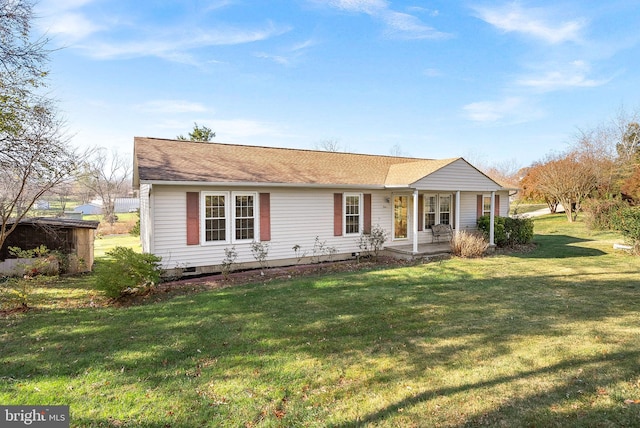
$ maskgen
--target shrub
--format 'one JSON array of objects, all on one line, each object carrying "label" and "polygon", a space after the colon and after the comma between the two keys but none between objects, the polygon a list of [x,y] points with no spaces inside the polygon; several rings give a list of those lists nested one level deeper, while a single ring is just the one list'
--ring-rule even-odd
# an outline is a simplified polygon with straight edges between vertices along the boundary
[{"label": "shrub", "polygon": [[374,260],[377,260],[380,251],[388,238],[388,234],[383,228],[378,225],[374,225],[371,230],[369,234],[363,234],[359,236],[358,241],[358,246],[361,251],[367,253],[367,255],[373,255]]},{"label": "shrub", "polygon": [[97,264],[95,269],[96,279],[96,288],[102,291],[109,297],[114,298],[118,298],[128,294],[142,294],[159,282],[162,271],[159,266],[161,258],[152,254],[143,254],[135,252],[133,249],[125,247],[117,247],[112,250],[105,253],[110,258]]},{"label": "shrub", "polygon": [[238,255],[234,245],[230,248],[225,248],[224,250],[225,254],[225,258],[222,260],[221,267],[224,278],[227,279],[229,275],[233,270],[234,265]]},{"label": "shrub", "polygon": [[259,242],[253,241],[251,244],[251,251],[253,256],[259,264],[262,272],[268,267],[268,262],[267,257],[268,259],[269,244],[264,242]]},{"label": "shrub", "polygon": [[312,263],[320,263],[323,261],[323,257],[331,261],[333,257],[337,252],[337,247],[327,246],[326,241],[320,241],[319,236],[316,236],[312,252]]},{"label": "shrub", "polygon": [[615,224],[617,212],[630,206],[627,202],[620,199],[608,199],[604,200],[598,199],[589,199],[582,203],[582,209],[584,213],[585,224],[589,229],[596,230],[611,230],[616,228]]},{"label": "shrub", "polygon": [[0,284],[0,309],[12,309],[17,308],[26,309],[30,307],[29,304],[34,288],[43,286],[50,279],[42,276],[23,276],[25,277],[3,278]]},{"label": "shrub", "polygon": [[139,210],[138,212],[138,217],[135,223],[130,230],[129,233],[132,236],[139,237],[140,235],[140,223]]},{"label": "shrub", "polygon": [[[534,233],[534,224],[532,218],[516,218],[495,216],[494,242],[498,247],[503,247],[527,244],[531,243]],[[483,233],[488,240],[490,231],[490,216],[483,216],[478,219],[478,227]]]},{"label": "shrub", "polygon": [[615,229],[620,231],[623,235],[634,247],[634,251],[636,254],[640,254],[640,207],[627,207],[618,211],[613,217],[613,221],[612,223]]},{"label": "shrub", "polygon": [[19,247],[12,246],[8,247],[9,254],[19,259],[30,259],[18,265],[21,272],[16,272],[21,276],[34,277],[40,275],[47,275],[52,276],[57,274],[64,270],[64,266],[65,257],[58,251],[50,251],[44,244],[29,250],[24,250]]},{"label": "shrub", "polygon": [[459,231],[461,232],[455,233],[451,241],[451,248],[452,252],[455,256],[467,258],[481,257],[485,252],[489,245],[487,241],[483,235],[464,231]]}]

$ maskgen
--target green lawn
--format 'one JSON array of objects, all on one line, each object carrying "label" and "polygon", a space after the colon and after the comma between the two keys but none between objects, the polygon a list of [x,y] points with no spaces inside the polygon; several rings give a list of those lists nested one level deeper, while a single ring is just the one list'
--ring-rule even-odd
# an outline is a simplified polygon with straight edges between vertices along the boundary
[{"label": "green lawn", "polygon": [[[73,426],[164,427],[237,426],[470,426],[601,427],[638,426],[640,406],[627,400],[640,400],[640,278],[638,258],[612,250],[612,242],[622,242],[615,233],[586,233],[582,224],[568,225],[563,214],[536,219],[535,251],[470,260],[456,259],[409,267],[334,274],[170,297],[158,295],[141,306],[56,309],[52,306],[0,320],[0,401],[4,404],[70,404]],[[71,283],[68,292],[82,286]],[[91,276],[79,281],[89,285]]]},{"label": "green lawn", "polygon": [[516,202],[516,203],[511,204],[510,214],[518,213],[516,214],[523,214],[532,212],[547,208],[549,207],[544,203],[540,204],[520,203]]},{"label": "green lawn", "polygon": [[104,257],[106,252],[111,250],[117,246],[130,247],[137,251],[141,251],[140,237],[127,234],[121,235],[97,236],[94,242],[94,257],[97,259]]}]

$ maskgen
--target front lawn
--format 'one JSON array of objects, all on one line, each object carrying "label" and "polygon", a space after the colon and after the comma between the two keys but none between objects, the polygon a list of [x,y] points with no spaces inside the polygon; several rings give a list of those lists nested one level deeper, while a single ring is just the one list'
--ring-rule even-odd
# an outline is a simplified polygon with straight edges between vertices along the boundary
[{"label": "front lawn", "polygon": [[611,248],[621,237],[611,233],[588,234],[581,223],[568,225],[563,214],[536,219],[536,250],[471,260],[453,259],[409,267],[329,274],[169,297],[157,296],[144,305],[122,307],[44,308],[0,320],[0,402],[4,404],[70,404],[73,426],[163,427],[236,426],[480,426],[635,426],[640,415],[640,351],[640,260]]}]

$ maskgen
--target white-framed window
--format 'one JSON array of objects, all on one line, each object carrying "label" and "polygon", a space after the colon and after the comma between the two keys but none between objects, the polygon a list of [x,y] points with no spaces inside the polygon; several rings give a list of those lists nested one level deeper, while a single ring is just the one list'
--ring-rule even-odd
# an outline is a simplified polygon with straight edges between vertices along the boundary
[{"label": "white-framed window", "polygon": [[425,223],[424,228],[426,229],[436,224],[437,200],[437,195],[425,195],[424,199],[425,203],[425,211],[424,209],[425,217]]},{"label": "white-framed window", "polygon": [[252,241],[258,236],[256,219],[257,213],[257,194],[252,192],[202,192],[202,204],[203,210],[202,215],[203,223],[202,231],[204,243],[222,243]]},{"label": "white-framed window", "polygon": [[437,224],[451,224],[452,218],[452,194],[424,194],[424,230],[425,230]]},{"label": "white-framed window", "polygon": [[485,216],[490,216],[491,212],[491,195],[483,195],[482,200],[482,215]]},{"label": "white-framed window", "polygon": [[234,217],[235,226],[234,231],[234,241],[253,241],[256,235],[255,232],[255,224],[256,226],[255,215],[256,211],[255,206],[256,197],[255,193],[234,193],[234,208],[235,212]]},{"label": "white-framed window", "polygon": [[228,212],[227,206],[228,202],[228,195],[225,193],[214,193],[208,192],[203,194],[203,202],[204,213],[203,217],[204,225],[203,229],[204,237],[204,242],[228,242],[229,237],[227,224]]},{"label": "white-framed window", "polygon": [[451,198],[452,198],[450,194],[446,195],[439,195],[439,224],[450,224],[451,216]]},{"label": "white-framed window", "polygon": [[345,193],[343,202],[344,210],[344,234],[347,235],[360,234],[363,227],[363,213],[362,200],[363,202],[362,194]]}]

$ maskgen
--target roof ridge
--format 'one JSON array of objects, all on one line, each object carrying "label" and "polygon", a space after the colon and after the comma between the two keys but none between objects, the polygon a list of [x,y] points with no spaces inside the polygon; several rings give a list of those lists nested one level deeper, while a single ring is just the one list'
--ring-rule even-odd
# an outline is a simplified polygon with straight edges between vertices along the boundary
[{"label": "roof ridge", "polygon": [[243,144],[208,141],[200,141],[182,140],[154,137],[138,137],[140,136],[134,138],[134,142],[138,139],[142,139],[162,141],[177,143],[186,143],[208,145],[217,145],[233,147],[259,148],[282,151],[289,151],[332,154],[343,155],[349,155],[393,159],[397,159],[403,161],[411,160],[420,161],[435,161],[441,159],[410,157],[365,153],[346,152],[336,151],[332,151],[303,148],[294,148]]}]

